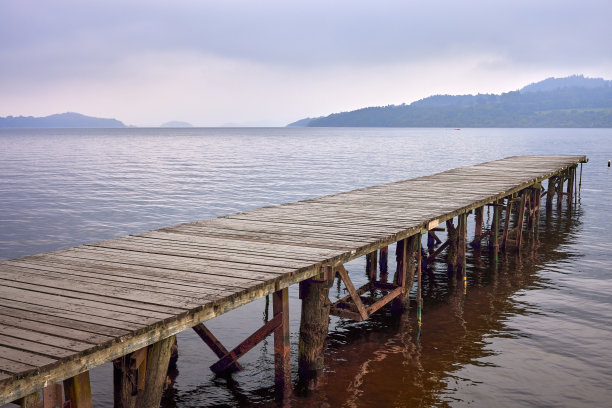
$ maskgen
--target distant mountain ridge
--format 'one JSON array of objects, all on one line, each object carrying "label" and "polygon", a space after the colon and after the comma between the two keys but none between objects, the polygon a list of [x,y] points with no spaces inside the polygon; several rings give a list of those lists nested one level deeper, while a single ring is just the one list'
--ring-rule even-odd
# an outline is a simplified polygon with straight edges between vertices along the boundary
[{"label": "distant mountain ridge", "polygon": [[370,107],[352,111],[333,114],[323,117],[302,119],[289,125],[293,126],[400,127],[612,127],[612,81],[596,78],[586,78],[580,74],[564,78],[551,78],[528,85],[519,90],[500,94],[456,95],[436,95],[416,101],[408,105],[390,105],[382,107]]},{"label": "distant mountain ridge", "polygon": [[126,128],[125,124],[118,120],[92,117],[72,112],[50,115],[45,117],[21,116],[16,116],[0,117],[0,128]]}]

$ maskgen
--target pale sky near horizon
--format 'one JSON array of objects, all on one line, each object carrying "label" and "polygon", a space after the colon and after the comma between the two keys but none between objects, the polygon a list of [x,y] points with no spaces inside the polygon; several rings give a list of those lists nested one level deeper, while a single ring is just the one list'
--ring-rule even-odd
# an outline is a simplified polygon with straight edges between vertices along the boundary
[{"label": "pale sky near horizon", "polygon": [[245,125],[282,126],[295,120],[366,107],[410,102],[435,94],[498,93],[515,90],[548,77],[562,77],[575,74],[612,79],[612,3],[608,0],[529,0],[497,1],[493,0],[365,1],[361,0],[257,1],[113,1],[58,1],[0,0],[0,116],[40,116],[71,111],[99,117],[113,117],[133,126],[156,126],[171,120],[186,121],[196,126]]}]

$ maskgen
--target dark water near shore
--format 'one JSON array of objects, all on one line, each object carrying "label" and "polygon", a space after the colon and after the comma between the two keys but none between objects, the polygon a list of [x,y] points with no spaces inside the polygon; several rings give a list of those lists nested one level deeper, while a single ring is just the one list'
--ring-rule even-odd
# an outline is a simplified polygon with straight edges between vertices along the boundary
[{"label": "dark water near shore", "polygon": [[[384,310],[367,322],[357,323],[331,318],[325,370],[315,391],[294,396],[287,402],[295,407],[522,406],[611,406],[612,394],[612,252],[610,245],[612,188],[612,174],[606,163],[612,158],[612,129],[363,129],[278,129],[0,130],[0,259],[13,258],[252,208],[291,201],[418,176],[513,155],[528,154],[586,154],[591,161],[583,167],[582,197],[574,213],[554,210],[541,216],[539,242],[527,241],[520,256],[508,253],[495,269],[487,253],[468,253],[468,294],[446,280],[444,264],[435,265],[435,276],[424,278],[424,324],[420,339],[416,339],[414,310],[395,320]],[[163,407],[182,407],[274,405],[271,338],[240,360],[245,369],[230,380],[215,377],[207,367],[215,361],[214,355],[191,330],[179,335],[179,373],[174,388],[164,396]],[[233,347],[261,326],[265,304],[263,298],[206,324],[226,346]],[[112,368],[108,364],[92,371],[95,407],[112,407]],[[292,358],[296,358],[300,305],[295,286],[290,291]],[[356,285],[366,282],[363,259],[346,265]],[[336,297],[345,295],[334,286],[330,294]]]}]

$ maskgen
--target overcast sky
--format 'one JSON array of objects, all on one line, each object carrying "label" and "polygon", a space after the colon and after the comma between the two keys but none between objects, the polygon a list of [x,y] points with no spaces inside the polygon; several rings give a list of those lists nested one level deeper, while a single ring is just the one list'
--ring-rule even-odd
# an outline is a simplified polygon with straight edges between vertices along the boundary
[{"label": "overcast sky", "polygon": [[215,126],[231,123],[245,125],[283,125],[308,116],[312,117],[369,106],[408,103],[433,94],[497,93],[510,91],[551,76],[560,77],[575,74],[612,79],[612,2],[608,0],[524,0],[501,1],[453,0],[387,1],[383,0],[225,1],[122,1],[0,0],[0,116],[15,115],[40,116],[69,111],[100,117],[114,117],[131,126],[157,126],[166,121],[181,120],[200,126]]}]

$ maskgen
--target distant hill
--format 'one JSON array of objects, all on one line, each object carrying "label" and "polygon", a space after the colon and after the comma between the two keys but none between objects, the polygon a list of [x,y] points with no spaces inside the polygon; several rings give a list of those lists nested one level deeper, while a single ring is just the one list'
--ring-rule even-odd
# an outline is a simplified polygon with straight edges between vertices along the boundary
[{"label": "distant hill", "polygon": [[316,127],[320,126],[373,127],[612,127],[612,81],[596,78],[586,78],[582,76],[573,76],[565,78],[551,78],[527,86],[517,91],[499,94],[457,95],[436,95],[408,104],[371,107],[312,119],[306,118],[288,125]]},{"label": "distant hill", "polygon": [[69,113],[55,114],[43,117],[21,116],[16,116],[0,117],[0,128],[122,128],[126,127],[122,122],[115,119],[109,119],[86,116],[78,113],[68,112]]},{"label": "distant hill", "polygon": [[176,128],[193,127],[193,125],[189,123],[181,121],[171,121],[163,124],[159,127],[172,128]]}]

